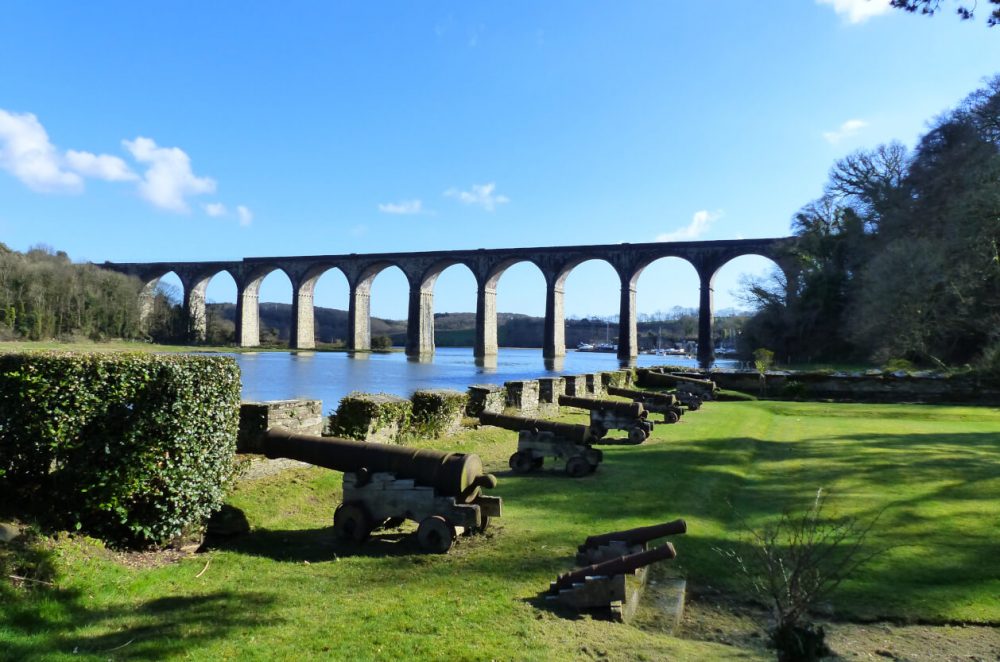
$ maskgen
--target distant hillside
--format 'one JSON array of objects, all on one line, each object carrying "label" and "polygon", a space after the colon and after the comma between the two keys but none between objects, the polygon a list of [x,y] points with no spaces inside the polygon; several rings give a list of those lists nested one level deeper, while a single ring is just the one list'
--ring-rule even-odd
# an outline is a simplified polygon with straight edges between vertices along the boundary
[{"label": "distant hillside", "polygon": [[[498,313],[498,344],[507,347],[543,347],[544,318],[512,313]],[[697,337],[697,318],[692,314],[685,314],[673,319],[638,323],[640,348],[655,347],[658,340],[665,347]],[[475,336],[475,313],[436,313],[435,318],[435,344],[440,347],[472,347]],[[572,348],[583,342],[617,342],[618,328],[616,323],[595,319],[567,319],[565,323],[566,346]],[[265,302],[260,304],[261,340],[288,343],[291,324],[291,304]],[[325,343],[346,343],[348,331],[348,313],[344,310],[316,307],[314,311],[317,342]],[[372,336],[386,335],[392,338],[394,346],[405,345],[406,321],[372,317],[371,322]],[[210,323],[231,334],[235,319],[235,304],[208,304]],[[719,336],[728,335],[742,324],[743,316],[735,317],[717,318],[716,331]]]}]

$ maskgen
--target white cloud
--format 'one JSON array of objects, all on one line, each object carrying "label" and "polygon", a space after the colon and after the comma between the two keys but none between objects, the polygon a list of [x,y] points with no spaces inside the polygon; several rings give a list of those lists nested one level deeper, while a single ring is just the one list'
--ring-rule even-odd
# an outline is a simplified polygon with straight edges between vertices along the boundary
[{"label": "white cloud", "polygon": [[656,241],[662,242],[683,241],[689,241],[694,240],[709,230],[712,223],[723,216],[723,211],[710,212],[707,210],[700,210],[695,212],[689,225],[683,228],[667,233],[660,234],[656,237]]},{"label": "white cloud", "polygon": [[65,168],[59,153],[49,140],[48,134],[35,115],[30,113],[18,114],[0,109],[0,168],[9,172],[33,190],[41,192],[79,192],[83,190],[83,179],[80,175]]},{"label": "white cloud", "polygon": [[382,203],[378,204],[378,210],[382,213],[403,215],[418,214],[423,212],[422,200],[417,199],[405,200],[398,203]]},{"label": "white cloud", "polygon": [[243,205],[237,205],[236,210],[240,226],[249,226],[253,219],[253,215],[249,208]]},{"label": "white cloud", "polygon": [[141,196],[156,206],[173,212],[188,212],[189,208],[186,199],[189,196],[215,192],[216,184],[212,178],[195,176],[191,169],[190,159],[184,151],[178,148],[161,148],[151,139],[139,136],[133,141],[124,140],[122,143],[138,163],[150,164],[137,188]]},{"label": "white cloud", "polygon": [[870,18],[886,13],[891,9],[889,0],[816,0],[820,4],[830,5],[838,15],[844,16],[849,23],[856,24],[864,22]]},{"label": "white cloud", "polygon": [[503,195],[495,195],[494,193],[496,186],[494,182],[480,185],[473,184],[471,191],[461,191],[455,188],[450,188],[443,193],[447,197],[452,197],[457,199],[464,204],[480,206],[487,211],[494,211],[497,205],[509,203],[509,198]]},{"label": "white cloud", "polygon": [[210,203],[203,205],[203,207],[207,215],[214,218],[226,216],[227,210],[224,204],[220,203]]},{"label": "white cloud", "polygon": [[869,125],[868,123],[859,119],[852,119],[843,123],[838,129],[831,131],[823,132],[822,137],[829,143],[833,145],[837,144],[842,140],[856,134],[862,129]]},{"label": "white cloud", "polygon": [[138,176],[131,170],[124,160],[118,157],[104,154],[98,155],[86,151],[67,150],[65,157],[66,163],[74,171],[83,176],[112,182],[137,180]]}]

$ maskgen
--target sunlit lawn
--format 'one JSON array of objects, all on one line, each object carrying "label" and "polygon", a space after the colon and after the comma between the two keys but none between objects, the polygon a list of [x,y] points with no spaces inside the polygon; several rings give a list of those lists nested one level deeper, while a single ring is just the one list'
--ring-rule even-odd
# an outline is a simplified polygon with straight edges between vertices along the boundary
[{"label": "sunlit lawn", "polygon": [[59,587],[0,594],[0,654],[17,659],[258,659],[328,657],[338,659],[583,659],[605,655],[613,659],[735,659],[751,655],[720,645],[678,640],[649,626],[656,621],[646,607],[635,627],[564,615],[547,609],[538,596],[558,574],[570,568],[576,546],[589,534],[684,517],[690,533],[674,540],[679,556],[656,570],[687,577],[692,586],[736,591],[733,570],[715,549],[742,545],[739,520],[756,527],[787,509],[806,507],[820,486],[830,493],[832,509],[868,519],[887,506],[868,543],[894,546],[845,585],[832,604],[839,618],[1000,623],[1000,537],[995,530],[1000,517],[1000,410],[984,408],[742,402],[710,403],[673,426],[659,426],[643,447],[605,447],[605,464],[592,476],[575,481],[555,472],[521,477],[506,475],[506,462],[515,445],[515,434],[488,428],[430,442],[428,446],[478,452],[501,480],[494,494],[504,497],[504,515],[487,536],[464,540],[447,556],[420,555],[410,541],[382,537],[356,549],[338,545],[331,536],[332,509],[339,499],[340,474],[322,469],[297,470],[242,484],[229,501],[246,512],[253,532],[179,563],[155,569],[129,569],[114,563],[102,550],[82,541],[59,543]]}]

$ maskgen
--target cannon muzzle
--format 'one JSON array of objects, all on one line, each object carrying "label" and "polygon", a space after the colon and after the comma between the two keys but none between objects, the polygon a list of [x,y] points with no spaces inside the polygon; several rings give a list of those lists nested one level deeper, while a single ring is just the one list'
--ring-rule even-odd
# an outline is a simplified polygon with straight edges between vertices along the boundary
[{"label": "cannon muzzle", "polygon": [[613,542],[620,542],[629,545],[645,544],[651,540],[666,536],[686,533],[687,529],[685,520],[679,519],[659,524],[591,536],[578,548],[580,552]]},{"label": "cannon muzzle", "polygon": [[559,576],[550,586],[549,592],[554,595],[558,594],[560,590],[571,588],[574,583],[583,582],[587,576],[611,576],[628,573],[661,560],[672,559],[676,557],[676,551],[670,543],[665,543],[664,545],[633,554],[623,556],[575,570]]},{"label": "cannon muzzle", "polygon": [[394,474],[396,478],[413,480],[415,484],[434,488],[439,495],[452,497],[464,503],[470,503],[479,496],[481,489],[495,488],[497,481],[493,475],[485,473],[480,458],[474,454],[450,453],[424,449],[327,437],[319,437],[294,433],[274,427],[261,436],[257,450],[270,458],[289,458],[339,471],[357,473],[363,475],[383,472]]}]

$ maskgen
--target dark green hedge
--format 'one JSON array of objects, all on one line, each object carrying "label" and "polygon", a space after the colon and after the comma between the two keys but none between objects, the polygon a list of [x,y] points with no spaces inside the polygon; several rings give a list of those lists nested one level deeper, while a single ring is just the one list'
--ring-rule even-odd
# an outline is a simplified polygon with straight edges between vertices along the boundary
[{"label": "dark green hedge", "polygon": [[225,490],[232,477],[240,400],[240,372],[234,360],[227,357],[170,355],[33,353],[0,355],[0,483],[0,491],[9,497],[39,503],[58,525],[84,530],[111,543],[133,545],[162,544],[200,523],[221,505]]},{"label": "dark green hedge", "polygon": [[411,401],[397,396],[383,393],[376,394],[352,392],[340,400],[337,412],[329,417],[329,428],[333,435],[352,439],[365,440],[373,435],[394,427],[393,436],[395,440],[409,428],[413,407]]},{"label": "dark green hedge", "polygon": [[412,407],[412,414],[411,431],[422,436],[432,436],[437,437],[450,433],[460,427],[461,420],[465,412],[468,397],[466,393],[444,389],[416,390],[411,397]]}]

